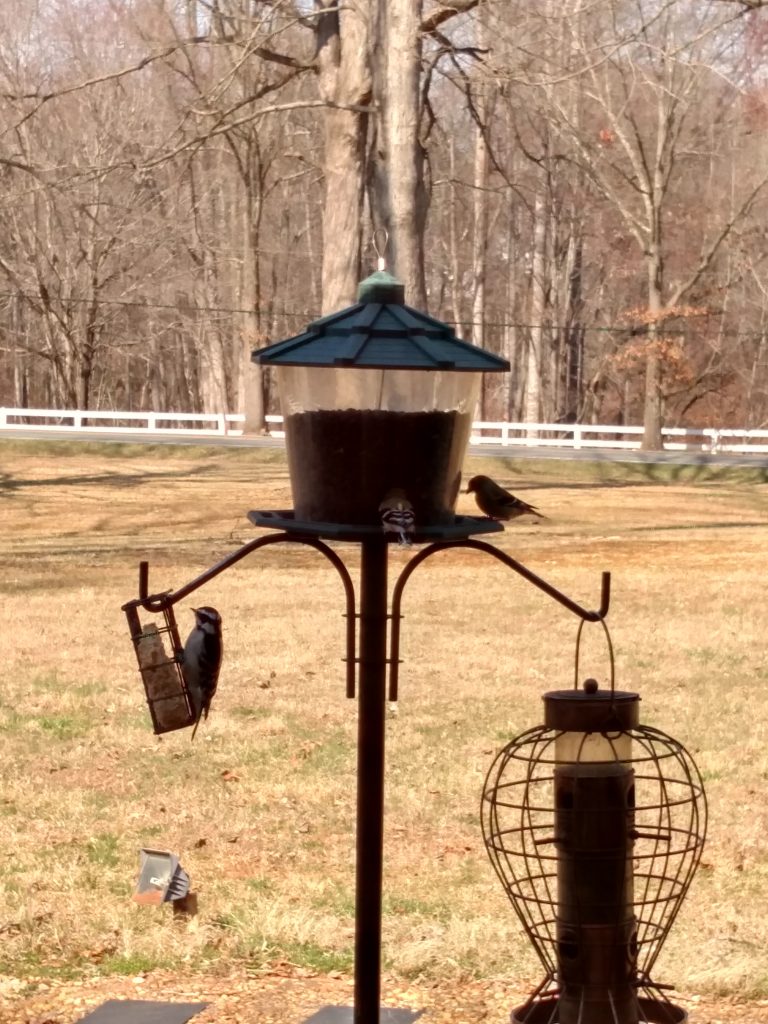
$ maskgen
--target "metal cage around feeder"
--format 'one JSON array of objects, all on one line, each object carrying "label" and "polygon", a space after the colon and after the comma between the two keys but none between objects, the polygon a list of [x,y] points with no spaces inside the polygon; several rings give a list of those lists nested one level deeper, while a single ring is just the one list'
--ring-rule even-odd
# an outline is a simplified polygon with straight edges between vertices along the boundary
[{"label": "metal cage around feeder", "polygon": [[545,693],[545,723],[516,736],[500,751],[489,770],[482,797],[482,829],[488,854],[509,898],[544,967],[547,976],[528,1002],[512,1012],[512,1024],[680,1024],[688,1018],[684,1010],[668,1001],[650,975],[700,861],[706,829],[707,808],[701,777],[691,756],[680,743],[657,729],[639,724],[639,695],[615,690],[612,677],[610,688],[600,692],[595,680],[587,680],[583,688]]},{"label": "metal cage around feeder", "polygon": [[[143,601],[135,600],[124,605],[123,610],[126,615],[152,721],[155,734],[160,734],[184,728],[193,724],[195,719],[181,667],[182,646],[172,604],[163,607],[156,622],[142,622],[138,613]],[[146,616],[146,610],[142,608],[142,614]]]}]

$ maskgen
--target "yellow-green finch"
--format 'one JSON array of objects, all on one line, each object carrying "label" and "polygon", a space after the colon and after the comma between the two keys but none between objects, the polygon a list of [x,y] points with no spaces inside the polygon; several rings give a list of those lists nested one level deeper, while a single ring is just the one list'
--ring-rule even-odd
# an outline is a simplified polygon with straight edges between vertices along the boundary
[{"label": "yellow-green finch", "polygon": [[474,492],[477,505],[484,514],[492,519],[508,521],[529,514],[542,518],[547,518],[535,507],[521,500],[513,495],[487,476],[479,475],[471,478],[468,484],[467,493]]}]

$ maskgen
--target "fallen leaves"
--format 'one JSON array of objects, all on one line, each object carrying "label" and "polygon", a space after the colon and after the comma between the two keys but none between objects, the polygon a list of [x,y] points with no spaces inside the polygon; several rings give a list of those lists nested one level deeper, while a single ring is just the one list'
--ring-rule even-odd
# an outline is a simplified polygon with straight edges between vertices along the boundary
[{"label": "fallen leaves", "polygon": [[[50,984],[41,982],[30,996],[28,983],[0,976],[0,1024],[74,1024],[108,999],[135,999],[140,988],[140,998],[169,1001],[207,1001],[210,1005],[194,1018],[194,1024],[280,1024],[300,1024],[324,1005],[351,1006],[353,1002],[353,978],[338,970],[325,974],[281,960],[255,972],[244,965],[221,974],[201,974],[158,971],[129,978],[111,976]],[[427,979],[411,982],[385,974],[382,980],[382,1006],[422,1010],[424,1024],[507,1024],[512,1008],[521,1004],[536,981],[529,979]],[[679,995],[674,1000],[694,1014],[695,1024],[768,1024],[768,1002],[744,1003],[692,995]]]}]

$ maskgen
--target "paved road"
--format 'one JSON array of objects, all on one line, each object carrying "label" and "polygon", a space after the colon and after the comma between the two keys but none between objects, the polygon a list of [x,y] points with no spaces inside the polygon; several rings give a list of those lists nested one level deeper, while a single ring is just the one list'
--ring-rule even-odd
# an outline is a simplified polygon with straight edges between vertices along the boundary
[{"label": "paved road", "polygon": [[[586,449],[575,450],[570,448],[507,446],[482,444],[469,446],[471,455],[515,459],[550,459],[559,460],[706,466],[711,465],[768,468],[768,456],[764,453],[757,455],[730,453],[715,454],[679,451],[649,452],[636,450]],[[20,427],[11,429],[0,429],[0,440],[57,440],[138,444],[167,444],[187,446],[256,447],[283,447],[283,439],[266,436],[197,436],[150,435],[144,432],[80,431]]]}]

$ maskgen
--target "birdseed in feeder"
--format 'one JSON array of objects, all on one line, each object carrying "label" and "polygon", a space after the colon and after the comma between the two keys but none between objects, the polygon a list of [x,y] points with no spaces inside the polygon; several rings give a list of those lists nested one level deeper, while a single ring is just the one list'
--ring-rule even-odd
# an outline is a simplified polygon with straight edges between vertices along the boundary
[{"label": "birdseed in feeder", "polygon": [[284,421],[296,519],[308,521],[370,525],[378,522],[381,498],[394,488],[401,490],[413,505],[415,521],[422,526],[443,525],[452,521],[460,484],[462,463],[471,427],[471,415],[454,411],[402,412],[346,409],[306,411],[289,415]]}]

